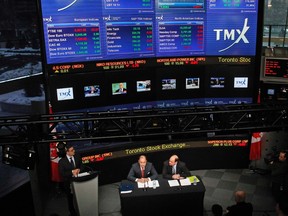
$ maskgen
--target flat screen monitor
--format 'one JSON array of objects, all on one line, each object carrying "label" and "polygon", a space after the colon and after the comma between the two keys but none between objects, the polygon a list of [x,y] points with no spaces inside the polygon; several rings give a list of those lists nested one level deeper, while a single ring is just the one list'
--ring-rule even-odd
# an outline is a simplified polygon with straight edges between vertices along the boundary
[{"label": "flat screen monitor", "polygon": [[137,87],[137,92],[144,92],[151,91],[151,80],[140,80],[142,81],[137,81],[136,85]]},{"label": "flat screen monitor", "polygon": [[186,78],[186,89],[196,89],[200,88],[200,78]]},{"label": "flat screen monitor", "polygon": [[127,94],[127,83],[125,82],[120,82],[118,83],[112,83],[112,94],[114,95]]},{"label": "flat screen monitor", "polygon": [[213,88],[224,88],[225,86],[225,77],[211,77],[210,80],[210,87]]},{"label": "flat screen monitor", "polygon": [[171,90],[176,89],[176,79],[162,79],[162,90]]},{"label": "flat screen monitor", "polygon": [[267,95],[272,96],[276,95],[275,94],[275,89],[267,89]]},{"label": "flat screen monitor", "polygon": [[264,69],[263,67],[264,77],[265,79],[283,82],[288,82],[288,58],[267,57],[265,57],[265,58],[263,62],[264,62]]},{"label": "flat screen monitor", "polygon": [[[229,1],[215,0],[112,0],[89,0],[85,1],[75,0],[37,0],[39,7],[40,28],[43,60],[43,67],[47,84],[48,99],[54,107],[54,111],[91,110],[104,109],[108,110],[131,109],[135,107],[148,108],[169,106],[174,107],[192,105],[204,105],[212,103],[251,103],[255,97],[257,87],[241,85],[241,80],[236,80],[234,87],[231,72],[236,77],[246,77],[251,81],[259,77],[260,66],[255,56],[261,52],[262,46],[258,37],[262,37],[263,25],[262,26],[264,2],[257,0],[233,0]],[[56,89],[70,87],[74,89],[74,96],[65,102],[59,102]],[[88,92],[88,86],[92,84],[102,92],[92,97]],[[224,88],[228,91],[210,91],[211,88]],[[121,82],[125,89],[122,93],[117,91]],[[220,84],[216,84],[219,73]],[[98,103],[93,103],[91,98],[95,99]],[[245,92],[238,88],[247,88]],[[150,88],[148,83],[150,79]]]},{"label": "flat screen monitor", "polygon": [[92,85],[88,86],[84,86],[84,96],[87,97],[91,97],[100,96],[100,86],[98,85]]},{"label": "flat screen monitor", "polygon": [[234,88],[248,88],[248,77],[234,77]]},{"label": "flat screen monitor", "polygon": [[[129,67],[133,68],[142,65],[163,64],[163,58],[182,57],[256,56],[257,30],[260,0],[254,0],[245,1],[241,0],[222,1],[218,0],[141,0],[93,0],[84,1],[76,0],[72,1],[68,0],[38,0],[40,7],[39,13],[41,18],[44,58],[50,73],[65,73],[73,71],[79,72],[106,68],[119,69]],[[185,64],[189,64],[196,59],[188,59]],[[116,62],[121,62],[116,64],[106,64],[106,62]],[[130,59],[139,59],[134,62]]]},{"label": "flat screen monitor", "polygon": [[56,89],[57,93],[57,100],[60,101],[69,100],[73,100],[74,98],[73,87],[67,87],[63,88],[60,88]]}]

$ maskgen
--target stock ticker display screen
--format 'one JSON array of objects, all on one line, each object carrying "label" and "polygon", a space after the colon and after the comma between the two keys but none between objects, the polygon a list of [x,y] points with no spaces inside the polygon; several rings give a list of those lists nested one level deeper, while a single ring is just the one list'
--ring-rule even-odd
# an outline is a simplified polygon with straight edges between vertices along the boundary
[{"label": "stock ticker display screen", "polygon": [[55,73],[60,72],[51,66],[69,63],[81,63],[72,67],[88,70],[88,68],[99,68],[103,66],[97,63],[121,60],[123,67],[129,65],[138,66],[139,62],[129,62],[128,59],[139,59],[141,65],[150,64],[157,65],[159,59],[173,57],[183,57],[192,56],[196,57],[221,56],[256,56],[256,44],[258,9],[258,0],[132,0],[65,0],[61,1],[55,0],[39,0],[40,4],[43,26],[43,36],[45,47],[45,58],[47,65],[51,65],[49,72]]},{"label": "stock ticker display screen", "polygon": [[278,78],[287,79],[288,77],[288,59],[286,58],[267,57],[266,56],[265,60],[264,77],[269,78]]},{"label": "stock ticker display screen", "polygon": [[[48,84],[49,100],[56,112],[79,110],[83,111],[163,108],[223,104],[231,104],[252,103],[254,88],[252,84],[255,80],[257,69],[256,55],[262,47],[257,39],[263,14],[263,2],[258,0],[104,0],[39,0],[39,13],[42,25],[42,49],[44,70]],[[120,85],[124,85],[126,90],[121,93],[116,92]],[[240,77],[248,82],[239,82]],[[221,78],[221,84],[216,83]],[[96,89],[97,93],[90,91]],[[236,77],[238,81],[235,86]]]}]

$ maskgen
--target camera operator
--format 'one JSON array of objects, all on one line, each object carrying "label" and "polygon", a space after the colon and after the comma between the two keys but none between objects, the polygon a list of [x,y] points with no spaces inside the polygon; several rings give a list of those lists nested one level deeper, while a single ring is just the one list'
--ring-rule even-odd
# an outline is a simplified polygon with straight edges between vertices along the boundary
[{"label": "camera operator", "polygon": [[279,155],[277,160],[274,160],[269,163],[268,166],[271,171],[272,192],[272,193],[277,203],[279,202],[279,198],[282,192],[283,193],[287,189],[288,181],[287,183],[288,169],[288,164],[286,160],[286,154],[288,154],[284,151],[280,151]]}]

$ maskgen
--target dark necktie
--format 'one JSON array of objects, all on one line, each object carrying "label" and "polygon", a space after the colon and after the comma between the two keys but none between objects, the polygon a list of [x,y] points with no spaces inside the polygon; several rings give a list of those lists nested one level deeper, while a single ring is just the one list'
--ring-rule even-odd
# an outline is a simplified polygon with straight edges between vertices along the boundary
[{"label": "dark necktie", "polygon": [[72,165],[74,169],[75,167],[75,165],[73,160],[71,156],[70,158],[70,162]]},{"label": "dark necktie", "polygon": [[144,178],[144,168],[141,168],[141,177]]}]

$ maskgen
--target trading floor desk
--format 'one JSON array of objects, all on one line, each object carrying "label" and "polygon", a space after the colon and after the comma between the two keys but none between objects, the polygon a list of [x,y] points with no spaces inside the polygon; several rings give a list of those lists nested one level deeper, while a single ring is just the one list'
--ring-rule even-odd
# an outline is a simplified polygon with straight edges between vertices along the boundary
[{"label": "trading floor desk", "polygon": [[205,187],[201,179],[198,177],[200,181],[195,185],[170,187],[167,179],[163,179],[162,177],[158,179],[160,187],[155,188],[157,189],[149,188],[146,190],[137,188],[137,183],[131,182],[127,180],[124,180],[120,183],[125,184],[130,183],[134,185],[134,190],[130,193],[120,193],[121,203],[121,210],[123,216],[137,216],[141,215],[150,216],[159,216],[163,215],[168,216],[173,215],[180,216],[203,216],[203,204],[205,191]]}]

